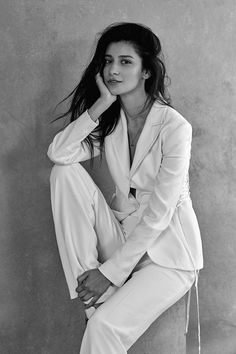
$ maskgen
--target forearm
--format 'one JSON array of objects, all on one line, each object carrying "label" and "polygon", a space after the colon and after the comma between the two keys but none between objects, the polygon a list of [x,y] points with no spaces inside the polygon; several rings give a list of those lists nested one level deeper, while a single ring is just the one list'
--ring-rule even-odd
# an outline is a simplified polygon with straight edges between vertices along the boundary
[{"label": "forearm", "polygon": [[96,122],[99,117],[109,108],[110,104],[107,103],[104,99],[100,98],[88,109],[88,113],[91,119],[95,122]]},{"label": "forearm", "polygon": [[[83,144],[84,139],[98,126],[98,122],[93,121],[86,110],[77,120],[71,123],[62,131],[57,134],[50,145],[48,151],[48,156],[54,163],[63,164],[70,164],[75,163],[86,160],[90,158],[90,152],[86,145],[87,144]],[[94,156],[100,154],[99,149],[94,149]]]}]

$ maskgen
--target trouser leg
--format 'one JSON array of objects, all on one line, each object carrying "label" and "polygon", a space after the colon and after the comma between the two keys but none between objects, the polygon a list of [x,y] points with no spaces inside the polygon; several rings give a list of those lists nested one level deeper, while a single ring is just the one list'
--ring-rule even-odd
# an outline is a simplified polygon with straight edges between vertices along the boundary
[{"label": "trouser leg", "polygon": [[101,192],[84,168],[79,163],[65,166],[55,165],[52,170],[50,178],[51,192],[51,200],[55,230],[59,251],[70,294],[71,298],[76,298],[77,277],[87,270],[98,267],[100,263],[108,259],[117,248],[124,242],[124,238],[121,227],[105,200]]},{"label": "trouser leg", "polygon": [[166,310],[181,298],[190,288],[194,281],[194,272],[183,271],[161,267],[152,263],[133,273],[132,277],[113,295],[101,306],[97,310],[88,322],[81,346],[80,354],[126,354],[128,350],[136,340],[140,337],[156,318],[157,318]]}]

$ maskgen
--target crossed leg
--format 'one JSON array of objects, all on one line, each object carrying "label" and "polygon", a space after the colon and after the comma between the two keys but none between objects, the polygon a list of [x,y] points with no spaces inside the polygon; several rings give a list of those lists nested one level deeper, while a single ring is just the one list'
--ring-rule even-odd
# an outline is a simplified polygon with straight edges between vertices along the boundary
[{"label": "crossed leg", "polygon": [[[70,294],[71,299],[78,297],[76,290],[77,286],[77,279],[84,271],[95,268],[112,256],[112,254],[125,240],[121,226],[106,202],[103,195],[85,169],[79,163],[70,165],[55,165],[52,170],[50,178],[51,194],[51,200],[56,237],[61,260]],[[107,292],[114,292],[114,287],[110,287]]]}]

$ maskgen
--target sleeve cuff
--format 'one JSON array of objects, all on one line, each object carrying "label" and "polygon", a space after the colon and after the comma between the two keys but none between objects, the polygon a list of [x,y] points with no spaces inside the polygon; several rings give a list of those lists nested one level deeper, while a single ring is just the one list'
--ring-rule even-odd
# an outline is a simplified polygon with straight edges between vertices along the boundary
[{"label": "sleeve cuff", "polygon": [[88,134],[92,131],[98,126],[99,122],[99,120],[93,121],[88,112],[88,110],[87,110],[76,120],[76,124],[78,122],[80,128],[84,129],[83,132]]},{"label": "sleeve cuff", "polygon": [[104,263],[98,268],[101,273],[114,285],[118,287],[120,287],[124,284],[126,279],[122,281],[119,273],[119,269],[118,271],[115,266],[113,266],[111,262],[110,263],[109,260]]}]

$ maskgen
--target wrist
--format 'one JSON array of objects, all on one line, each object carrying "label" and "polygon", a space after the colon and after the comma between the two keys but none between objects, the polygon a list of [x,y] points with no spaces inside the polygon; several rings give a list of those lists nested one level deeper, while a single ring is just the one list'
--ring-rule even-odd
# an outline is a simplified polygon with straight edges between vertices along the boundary
[{"label": "wrist", "polygon": [[95,121],[100,117],[102,113],[108,109],[110,105],[104,100],[105,99],[100,98],[88,109],[88,113],[90,117],[93,121]]},{"label": "wrist", "polygon": [[99,108],[101,109],[102,113],[108,109],[111,105],[113,102],[110,101],[112,100],[108,100],[110,99],[102,96],[98,98],[97,103]]},{"label": "wrist", "polygon": [[109,285],[114,286],[114,285],[103,273],[103,271],[102,273],[98,267],[98,270],[109,283]]}]

